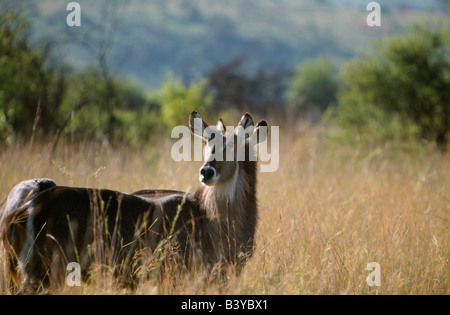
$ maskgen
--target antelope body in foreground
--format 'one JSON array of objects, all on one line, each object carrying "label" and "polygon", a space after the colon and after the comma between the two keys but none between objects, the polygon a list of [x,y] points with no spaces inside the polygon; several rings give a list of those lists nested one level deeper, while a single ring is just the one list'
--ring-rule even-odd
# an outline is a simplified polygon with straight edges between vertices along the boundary
[{"label": "antelope body in foreground", "polygon": [[[251,256],[257,219],[256,181],[257,169],[257,160],[251,157],[251,146],[267,139],[267,123],[263,120],[255,127],[252,117],[248,114],[244,115],[236,128],[227,131],[221,119],[216,127],[209,127],[194,110],[190,116],[190,127],[195,136],[201,136],[205,142],[205,162],[200,169],[200,181],[204,184],[193,193],[168,190],[144,190],[129,194],[109,190],[58,186],[46,189],[22,207],[4,218],[1,229],[3,243],[12,263],[7,267],[13,279],[21,274],[23,278],[23,289],[30,292],[48,288],[53,282],[61,284],[64,279],[67,263],[78,262],[85,273],[93,261],[100,261],[117,267],[119,271],[131,272],[141,254],[146,252],[156,255],[162,244],[169,244],[171,254],[180,258],[186,267],[199,263],[211,268],[219,264],[236,264],[241,256],[245,259]],[[236,158],[237,151],[245,147],[245,157],[242,161]],[[217,137],[221,137],[223,145],[219,147],[212,140]],[[226,159],[227,152],[234,154],[234,159]],[[243,129],[249,133],[243,135]]]}]

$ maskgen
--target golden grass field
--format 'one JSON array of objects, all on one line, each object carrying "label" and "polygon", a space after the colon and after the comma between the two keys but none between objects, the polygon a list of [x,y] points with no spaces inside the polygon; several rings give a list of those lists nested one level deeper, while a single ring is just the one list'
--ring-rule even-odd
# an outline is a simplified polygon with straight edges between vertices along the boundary
[{"label": "golden grass field", "polygon": [[[203,280],[194,273],[178,279],[175,286],[170,278],[156,291],[154,280],[142,281],[134,292],[112,285],[112,280],[104,277],[83,286],[53,293],[102,294],[135,293],[140,294],[160,293],[165,294],[444,294],[449,294],[450,218],[450,153],[442,154],[432,149],[424,153],[407,153],[391,145],[365,150],[330,144],[323,139],[323,127],[300,127],[295,130],[280,130],[280,165],[277,173],[259,173],[258,194],[260,208],[255,251],[239,278],[230,275],[226,286],[221,288],[216,283],[205,287]],[[0,152],[0,199],[4,199],[13,185],[24,179],[40,177],[51,177],[60,185],[98,187],[130,192],[146,188],[178,189],[193,192],[199,184],[198,173],[201,162],[173,162],[169,154],[172,142],[169,137],[166,141],[152,141],[140,151],[124,148],[113,149],[97,144],[79,144],[61,143],[53,156],[47,144],[22,145],[14,144]],[[365,269],[369,262],[378,262],[381,268],[381,286],[369,286],[365,281],[370,272]],[[0,293],[8,294],[4,285]]]}]

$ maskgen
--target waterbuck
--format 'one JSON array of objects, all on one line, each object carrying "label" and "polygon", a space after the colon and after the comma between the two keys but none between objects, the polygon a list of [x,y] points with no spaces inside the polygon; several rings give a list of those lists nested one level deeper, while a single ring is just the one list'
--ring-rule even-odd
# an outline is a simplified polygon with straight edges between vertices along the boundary
[{"label": "waterbuck", "polygon": [[8,274],[21,274],[23,292],[33,293],[64,282],[67,264],[71,262],[78,262],[85,277],[93,261],[108,265],[120,274],[128,274],[125,278],[132,279],[137,267],[142,266],[144,254],[158,256],[164,248],[187,268],[193,265],[202,264],[208,269],[225,264],[237,265],[252,255],[258,213],[256,195],[257,169],[255,146],[267,138],[267,124],[264,120],[255,126],[252,118],[247,112],[235,128],[226,128],[221,119],[215,127],[209,127],[195,111],[189,116],[189,125],[194,135],[202,138],[205,143],[205,162],[200,169],[201,186],[193,193],[170,190],[143,190],[130,194],[104,189],[83,188],[56,186],[43,191],[19,209],[4,218],[0,230],[7,255],[16,258],[7,260],[16,263],[8,266]]}]

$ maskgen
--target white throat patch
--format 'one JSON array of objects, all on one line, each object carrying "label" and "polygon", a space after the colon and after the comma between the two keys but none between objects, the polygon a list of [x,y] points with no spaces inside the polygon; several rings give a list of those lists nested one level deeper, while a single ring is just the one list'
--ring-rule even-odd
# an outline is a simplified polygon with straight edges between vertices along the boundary
[{"label": "white throat patch", "polygon": [[225,183],[221,184],[217,184],[215,187],[217,195],[217,198],[221,201],[225,201],[234,202],[236,195],[241,188],[243,188],[244,187],[239,187],[237,186],[242,186],[240,182],[243,180],[239,180],[239,164],[237,164],[235,171],[231,180],[230,180]]}]

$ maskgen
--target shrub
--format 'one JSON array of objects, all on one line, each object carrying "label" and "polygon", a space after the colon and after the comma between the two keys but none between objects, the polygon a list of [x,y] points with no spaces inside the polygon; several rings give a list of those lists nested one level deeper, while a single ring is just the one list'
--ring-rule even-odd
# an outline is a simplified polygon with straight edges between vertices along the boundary
[{"label": "shrub", "polygon": [[352,128],[360,133],[367,131],[378,139],[397,137],[404,139],[408,139],[415,136],[434,141],[442,148],[446,147],[450,130],[450,29],[440,24],[427,24],[427,25],[411,27],[407,33],[386,39],[378,43],[375,53],[364,58],[349,62],[345,67],[342,74],[342,79],[345,85],[338,98],[339,104],[333,115],[340,126],[344,128]]}]

